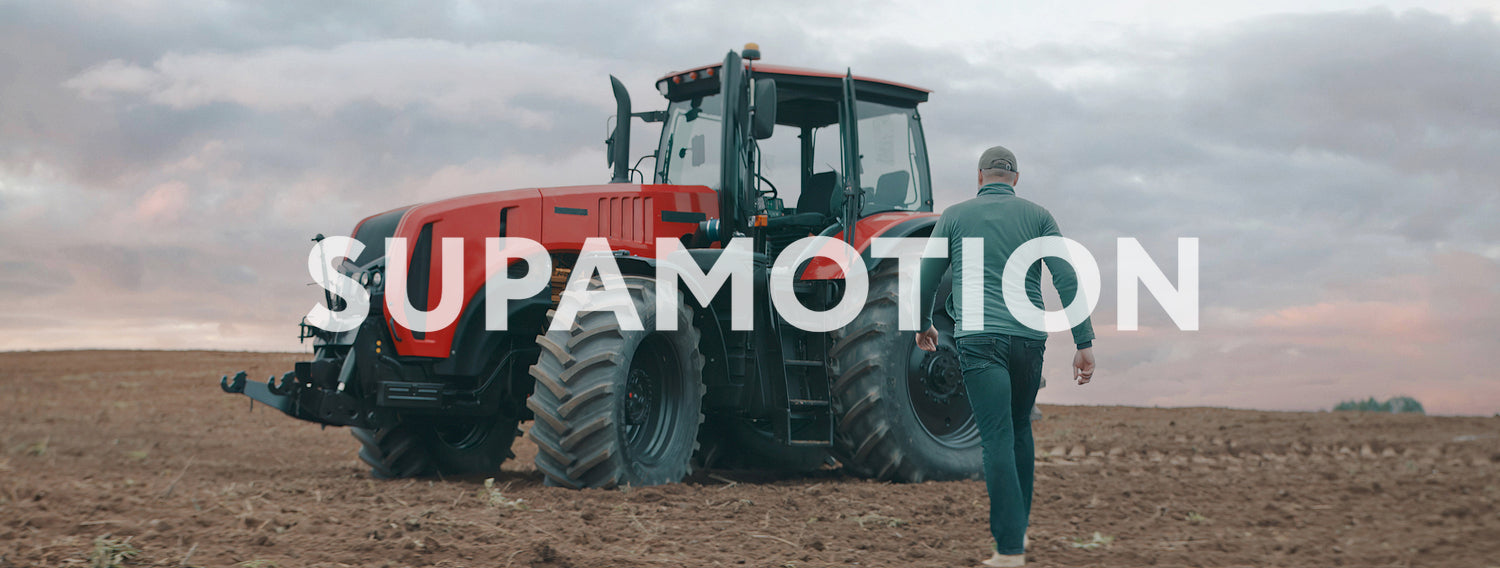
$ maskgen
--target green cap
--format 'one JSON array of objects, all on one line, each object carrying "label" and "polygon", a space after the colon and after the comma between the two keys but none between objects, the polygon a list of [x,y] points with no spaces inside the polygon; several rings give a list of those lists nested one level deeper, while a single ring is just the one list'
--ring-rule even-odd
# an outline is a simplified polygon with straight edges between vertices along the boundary
[{"label": "green cap", "polygon": [[979,165],[979,169],[983,170],[992,169],[1000,169],[1014,172],[1018,172],[1015,155],[1008,149],[1002,146],[995,146],[984,151],[980,158]]}]

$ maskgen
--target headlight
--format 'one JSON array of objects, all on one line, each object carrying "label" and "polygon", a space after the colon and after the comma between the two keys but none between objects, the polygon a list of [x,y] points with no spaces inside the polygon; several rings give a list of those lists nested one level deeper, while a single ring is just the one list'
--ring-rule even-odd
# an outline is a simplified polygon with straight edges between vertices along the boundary
[{"label": "headlight", "polygon": [[370,279],[370,274],[367,272],[360,272],[356,274],[355,279],[361,286],[368,286]]},{"label": "headlight", "polygon": [[375,270],[370,272],[370,285],[376,287],[381,287],[383,279],[381,271]]}]

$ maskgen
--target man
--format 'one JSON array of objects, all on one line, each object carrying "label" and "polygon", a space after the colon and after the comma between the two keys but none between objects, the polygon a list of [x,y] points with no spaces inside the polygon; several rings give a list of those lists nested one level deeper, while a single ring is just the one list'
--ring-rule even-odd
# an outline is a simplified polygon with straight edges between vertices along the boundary
[{"label": "man", "polygon": [[[931,325],[931,311],[937,285],[952,258],[955,276],[948,308],[956,322],[955,333],[965,385],[980,430],[986,483],[991,503],[990,529],[996,544],[994,555],[983,564],[995,567],[1025,566],[1024,545],[1032,500],[1034,449],[1030,418],[1040,381],[1046,333],[1023,325],[1009,312],[1002,295],[1002,275],[1007,258],[1023,243],[1041,236],[1060,236],[1055,220],[1045,208],[1014,195],[1019,175],[1014,154],[999,145],[983,152],[979,164],[979,192],[976,198],[949,207],[940,218],[931,237],[947,239],[948,258],[925,258],[921,266],[922,330],[915,339],[921,349],[936,351],[939,332]],[[966,330],[961,283],[962,266],[969,262],[983,262],[983,330]],[[1075,379],[1080,386],[1089,382],[1094,371],[1091,323],[1086,319],[1071,329],[1077,351],[1073,363]],[[1075,271],[1063,258],[1044,258],[1064,305],[1070,304],[1078,293]],[[1033,306],[1043,307],[1040,285],[1041,266],[1038,262],[1026,271],[1025,291]],[[961,250],[963,238],[983,238],[983,258],[965,259]]]}]

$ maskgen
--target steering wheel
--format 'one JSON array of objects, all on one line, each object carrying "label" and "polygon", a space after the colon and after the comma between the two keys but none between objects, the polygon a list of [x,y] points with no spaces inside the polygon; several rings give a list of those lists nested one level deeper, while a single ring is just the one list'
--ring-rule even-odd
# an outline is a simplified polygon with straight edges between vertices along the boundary
[{"label": "steering wheel", "polygon": [[[767,185],[770,186],[771,190],[769,193],[769,197],[775,198],[779,197],[779,192],[774,184],[768,179],[762,175],[758,172],[755,173],[756,177]],[[764,194],[767,192],[762,192],[760,193]]]}]

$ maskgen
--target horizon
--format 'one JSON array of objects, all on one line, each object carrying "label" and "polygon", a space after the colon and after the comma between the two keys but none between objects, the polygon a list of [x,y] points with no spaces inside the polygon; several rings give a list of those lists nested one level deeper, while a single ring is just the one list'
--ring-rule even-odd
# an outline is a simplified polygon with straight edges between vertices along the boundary
[{"label": "horizon", "polygon": [[[1332,409],[1335,405],[1345,402],[1359,402],[1373,397],[1366,397],[1332,402],[1325,407],[1309,408],[1282,408],[1278,409],[1215,405],[1143,405],[1099,403],[1075,403],[1038,401],[1038,406],[1074,406],[1136,408],[1147,409],[1191,409],[1195,408],[1269,412],[1315,413],[1322,412],[1357,412],[1375,414],[1417,414],[1421,416],[1467,418],[1500,417],[1500,411],[1493,414],[1458,414],[1425,412],[1419,413],[1405,413],[1358,411],[1339,411]],[[312,349],[310,344],[306,351],[219,350],[211,349],[157,349],[147,348],[141,349],[119,348],[72,348],[17,350],[0,349],[0,354],[52,353],[131,352],[148,353],[152,352],[213,353],[282,355],[312,355]],[[211,377],[205,377],[205,384],[209,385]],[[264,380],[249,376],[248,380]],[[1401,397],[1406,395],[1398,393],[1392,397]],[[211,386],[216,386],[217,382],[213,381]],[[232,375],[234,370],[226,373]]]}]

